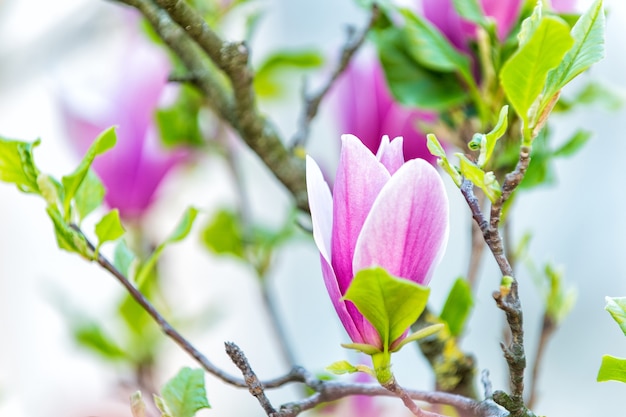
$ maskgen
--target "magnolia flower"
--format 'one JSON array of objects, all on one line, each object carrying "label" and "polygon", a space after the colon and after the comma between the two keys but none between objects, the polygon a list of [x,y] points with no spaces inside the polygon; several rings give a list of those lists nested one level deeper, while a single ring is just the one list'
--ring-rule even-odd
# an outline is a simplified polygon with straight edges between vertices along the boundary
[{"label": "magnolia flower", "polygon": [[[399,137],[390,142],[387,136],[383,137],[376,156],[372,153],[354,135],[343,135],[340,159],[332,196],[319,167],[312,158],[307,157],[306,176],[314,239],[321,255],[322,270],[326,287],[339,318],[353,342],[372,345],[382,349],[381,341],[377,332],[352,303],[343,298],[355,274],[363,269],[379,266],[394,276],[425,285],[429,282],[434,268],[438,263],[446,245],[448,233],[448,202],[441,178],[433,166],[421,159],[414,159],[405,163],[402,152],[403,138]],[[391,343],[392,348],[405,336]]]},{"label": "magnolia flower", "polygon": [[183,150],[166,151],[160,141],[158,129],[155,123],[154,113],[165,92],[169,67],[167,59],[156,47],[133,41],[123,61],[112,65],[110,84],[106,90],[94,92],[98,99],[96,105],[92,106],[71,96],[64,97],[63,112],[70,141],[83,155],[98,134],[110,126],[117,125],[117,142],[116,147],[95,160],[93,167],[106,188],[105,201],[110,207],[119,209],[121,216],[127,219],[140,217],[152,203],[160,183],[172,167],[186,159],[187,152]]},{"label": "magnolia flower", "polygon": [[404,137],[404,154],[407,159],[422,158],[434,163],[434,158],[427,149],[425,135],[417,129],[417,121],[432,122],[436,119],[435,113],[421,110],[406,108],[394,101],[387,86],[381,66],[374,58],[366,60],[352,62],[337,85],[337,113],[339,117],[342,130],[358,137],[373,153],[379,148],[381,138],[385,134]]},{"label": "magnolia flower", "polygon": [[[424,17],[436,26],[458,50],[469,52],[468,42],[476,38],[476,26],[472,23],[463,20],[458,14],[453,4],[453,0],[422,0],[422,9]],[[495,21],[498,38],[502,41],[506,38],[517,21],[524,0],[480,0],[485,16],[491,17]]]}]

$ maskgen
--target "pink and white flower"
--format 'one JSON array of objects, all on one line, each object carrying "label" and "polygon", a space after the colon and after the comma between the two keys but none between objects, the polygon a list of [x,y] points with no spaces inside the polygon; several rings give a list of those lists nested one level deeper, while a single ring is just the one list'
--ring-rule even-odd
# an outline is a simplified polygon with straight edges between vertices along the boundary
[{"label": "pink and white flower", "polygon": [[[403,138],[399,137],[390,142],[387,136],[383,137],[376,156],[354,135],[343,135],[340,160],[332,195],[318,166],[312,158],[307,157],[307,183],[314,239],[320,252],[323,276],[330,298],[341,321],[353,342],[367,344],[383,349],[377,332],[352,303],[343,298],[355,274],[363,269],[379,266],[394,276],[424,285],[428,284],[446,246],[448,233],[448,200],[441,178],[434,167],[422,159],[415,159],[404,162],[402,150]],[[391,344],[392,349],[404,335]]]}]

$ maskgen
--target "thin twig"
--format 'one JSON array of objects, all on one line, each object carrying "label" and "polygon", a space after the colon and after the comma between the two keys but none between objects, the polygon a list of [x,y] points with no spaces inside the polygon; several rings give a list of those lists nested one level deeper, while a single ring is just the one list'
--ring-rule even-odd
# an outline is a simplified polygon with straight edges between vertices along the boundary
[{"label": "thin twig", "polygon": [[225,343],[226,352],[233,362],[241,371],[250,393],[257,399],[268,416],[275,415],[276,411],[265,394],[263,386],[249,364],[244,354],[238,346],[230,341]]},{"label": "thin twig", "polygon": [[501,346],[508,365],[511,385],[511,395],[507,394],[501,391],[494,392],[493,397],[496,402],[510,411],[512,417],[535,416],[524,404],[523,392],[524,388],[524,372],[526,365],[524,345],[523,317],[518,290],[518,283],[514,277],[513,271],[505,252],[502,238],[498,229],[501,218],[503,206],[523,179],[530,162],[530,147],[521,145],[519,159],[515,170],[505,176],[501,197],[492,204],[489,221],[485,217],[482,211],[478,200],[473,191],[474,187],[470,180],[464,179],[461,185],[461,191],[469,206],[473,217],[483,234],[485,242],[490,249],[500,269],[502,276],[506,278],[499,290],[493,293],[494,300],[499,308],[504,311],[511,331],[511,342],[506,344],[502,343]]},{"label": "thin twig", "polygon": [[376,22],[380,14],[379,8],[374,3],[367,26],[357,34],[351,27],[348,32],[348,38],[342,49],[341,56],[337,66],[323,87],[314,95],[308,95],[306,92],[306,86],[303,87],[303,99],[305,104],[304,109],[300,117],[299,128],[293,138],[291,148],[294,149],[305,145],[310,133],[310,124],[317,114],[322,101],[335,83],[348,67],[353,57],[364,42],[369,32]]}]

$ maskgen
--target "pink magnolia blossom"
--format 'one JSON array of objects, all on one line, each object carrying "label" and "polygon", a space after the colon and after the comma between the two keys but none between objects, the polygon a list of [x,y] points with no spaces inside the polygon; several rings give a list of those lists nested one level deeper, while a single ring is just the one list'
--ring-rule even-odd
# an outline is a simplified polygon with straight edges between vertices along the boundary
[{"label": "pink magnolia blossom", "polygon": [[[363,269],[380,266],[392,275],[424,285],[428,284],[435,267],[438,263],[446,245],[448,233],[448,202],[441,178],[434,167],[422,159],[413,159],[405,163],[402,152],[403,138],[397,138],[389,143],[389,137],[383,137],[376,156],[353,135],[343,135],[340,159],[332,196],[319,167],[312,158],[307,157],[307,185],[312,218],[314,239],[321,255],[322,270],[326,287],[339,318],[353,342],[369,344],[383,349],[378,333],[352,303],[342,299],[356,273]],[[391,344],[393,348],[403,336]]]},{"label": "pink magnolia blossom", "polygon": [[[468,42],[476,38],[476,26],[472,23],[463,20],[457,13],[452,0],[422,0],[423,15],[427,19],[439,29],[457,49],[468,52],[469,51]],[[481,0],[480,3],[483,9],[485,15],[495,20],[498,37],[502,41],[506,38],[517,21],[524,0]]]},{"label": "pink magnolia blossom", "polygon": [[93,167],[106,188],[105,201],[111,208],[118,208],[122,217],[129,219],[140,217],[153,202],[157,189],[168,172],[177,164],[185,160],[187,152],[183,150],[165,150],[160,142],[158,129],[155,123],[154,113],[165,92],[169,67],[167,59],[155,46],[133,41],[123,62],[112,63],[111,71],[113,78],[107,91],[99,92],[99,102],[97,106],[88,106],[66,97],[63,106],[63,111],[69,139],[80,153],[84,154],[90,145],[100,132],[111,126],[116,125],[117,143],[114,149],[96,158]]},{"label": "pink magnolia blossom", "polygon": [[383,71],[379,63],[374,58],[365,60],[352,62],[337,85],[337,113],[339,117],[342,131],[357,136],[372,152],[376,152],[380,144],[380,139],[385,135],[404,137],[404,154],[407,159],[421,158],[433,163],[434,158],[427,149],[425,134],[419,131],[417,125],[418,121],[433,122],[436,118],[435,113],[416,109],[409,109],[394,101],[387,86]]}]

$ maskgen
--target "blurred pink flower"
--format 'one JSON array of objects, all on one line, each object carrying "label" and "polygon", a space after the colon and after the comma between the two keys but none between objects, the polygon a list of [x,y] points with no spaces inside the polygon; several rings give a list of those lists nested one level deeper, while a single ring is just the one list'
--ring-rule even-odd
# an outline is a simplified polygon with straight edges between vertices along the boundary
[{"label": "blurred pink flower", "polygon": [[[469,47],[468,43],[476,37],[476,27],[473,23],[463,20],[455,10],[452,0],[422,0],[422,15],[437,27],[457,49],[469,53]],[[484,14],[495,21],[497,34],[500,41],[504,41],[517,22],[524,0],[480,0]],[[552,0],[551,5],[554,10],[561,13],[575,12],[576,0]]]},{"label": "blurred pink flower", "polygon": [[117,126],[117,144],[114,149],[96,158],[93,167],[106,188],[105,202],[112,208],[118,208],[123,218],[132,219],[141,217],[154,200],[156,191],[164,178],[173,167],[186,159],[188,152],[182,149],[166,150],[161,144],[154,114],[166,91],[167,78],[170,67],[166,56],[155,46],[147,43],[137,37],[132,39],[122,60],[112,62],[110,70],[111,79],[102,81],[107,85],[106,91],[90,91],[98,96],[97,106],[90,106],[85,102],[69,96],[63,96],[63,115],[70,141],[82,155],[101,131],[113,125]]},{"label": "blurred pink flower", "polygon": [[[452,0],[422,0],[422,10],[424,17],[436,26],[449,40],[457,49],[467,52],[469,51],[468,42],[476,37],[476,27],[473,23],[465,21],[459,16],[454,7]],[[495,20],[498,36],[501,41],[507,37],[517,20],[522,6],[523,0],[481,0],[480,3],[483,9],[485,15]]]},{"label": "blurred pink flower", "polygon": [[436,118],[436,113],[415,109],[409,109],[394,101],[386,84],[383,71],[378,61],[372,58],[361,61],[354,60],[347,69],[337,84],[336,91],[337,112],[342,132],[355,135],[374,153],[378,150],[381,139],[385,134],[391,137],[404,136],[404,155],[407,160],[417,158],[422,158],[434,164],[435,159],[427,149],[425,134],[419,131],[417,125],[418,121],[433,122]]}]

